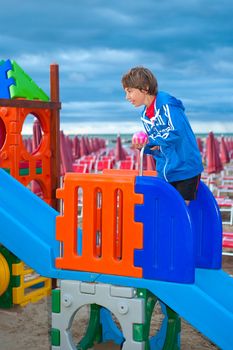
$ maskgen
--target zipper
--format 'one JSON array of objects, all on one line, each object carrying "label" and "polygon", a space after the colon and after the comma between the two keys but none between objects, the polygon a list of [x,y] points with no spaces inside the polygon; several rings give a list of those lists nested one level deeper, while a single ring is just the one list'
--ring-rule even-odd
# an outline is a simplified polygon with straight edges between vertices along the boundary
[{"label": "zipper", "polygon": [[[151,129],[149,125],[153,125],[147,116],[145,115],[146,109],[145,109],[141,118],[142,121],[145,128],[148,133],[149,137],[150,135],[150,131],[152,130],[152,126]],[[167,183],[168,181],[166,174],[166,169],[168,162],[168,160],[164,152],[163,151],[161,146],[160,145],[160,150],[164,156],[165,158],[165,164],[163,170],[163,174],[166,181]],[[155,121],[158,117],[160,110],[159,108],[157,111],[156,109],[155,119],[154,119]],[[146,117],[148,119],[143,119]],[[152,131],[151,135],[153,133]]]}]

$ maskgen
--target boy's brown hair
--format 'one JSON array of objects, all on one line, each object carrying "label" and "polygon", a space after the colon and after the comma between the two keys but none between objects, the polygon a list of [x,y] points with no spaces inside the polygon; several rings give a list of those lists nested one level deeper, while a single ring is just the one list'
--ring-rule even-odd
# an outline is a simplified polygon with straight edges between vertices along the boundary
[{"label": "boy's brown hair", "polygon": [[122,84],[124,89],[127,88],[135,88],[140,90],[144,90],[148,92],[148,94],[157,96],[158,90],[158,85],[157,80],[153,74],[149,69],[142,67],[134,67],[122,77]]}]

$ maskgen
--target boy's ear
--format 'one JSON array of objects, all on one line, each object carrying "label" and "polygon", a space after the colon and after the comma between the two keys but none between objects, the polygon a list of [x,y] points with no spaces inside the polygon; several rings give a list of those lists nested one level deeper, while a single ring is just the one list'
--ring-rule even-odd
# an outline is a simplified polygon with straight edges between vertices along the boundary
[{"label": "boy's ear", "polygon": [[147,94],[149,90],[150,89],[146,87],[146,89],[141,89],[141,93],[142,92],[146,94]]}]

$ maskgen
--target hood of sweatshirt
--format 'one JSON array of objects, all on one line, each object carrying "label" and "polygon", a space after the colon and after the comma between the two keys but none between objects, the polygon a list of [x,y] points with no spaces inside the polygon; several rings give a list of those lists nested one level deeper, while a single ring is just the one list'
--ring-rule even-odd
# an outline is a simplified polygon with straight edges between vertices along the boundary
[{"label": "hood of sweatshirt", "polygon": [[159,109],[164,105],[168,104],[170,106],[174,106],[180,108],[184,111],[185,109],[182,102],[178,99],[165,92],[159,91],[156,97],[156,109]]}]

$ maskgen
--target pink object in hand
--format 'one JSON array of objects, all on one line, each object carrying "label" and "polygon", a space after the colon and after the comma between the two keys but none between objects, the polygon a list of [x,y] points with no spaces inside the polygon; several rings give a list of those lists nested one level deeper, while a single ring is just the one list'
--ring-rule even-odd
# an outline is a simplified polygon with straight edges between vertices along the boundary
[{"label": "pink object in hand", "polygon": [[132,138],[132,144],[146,144],[148,141],[148,137],[146,133],[142,131],[141,131],[134,133],[134,134]]}]

